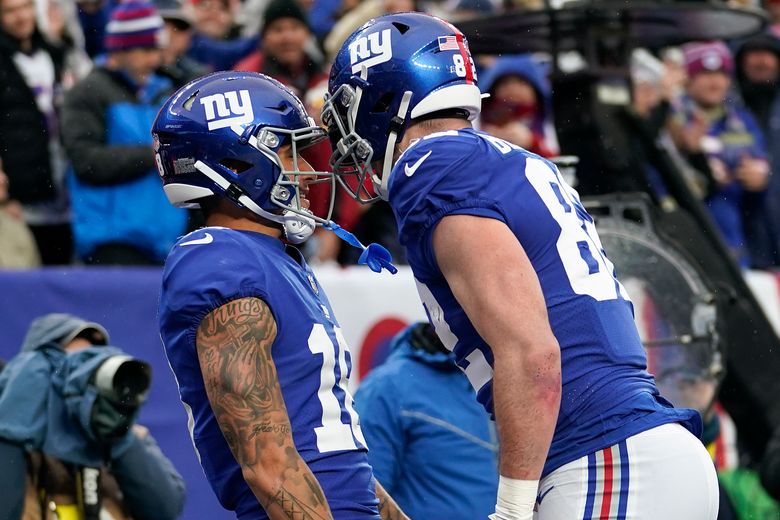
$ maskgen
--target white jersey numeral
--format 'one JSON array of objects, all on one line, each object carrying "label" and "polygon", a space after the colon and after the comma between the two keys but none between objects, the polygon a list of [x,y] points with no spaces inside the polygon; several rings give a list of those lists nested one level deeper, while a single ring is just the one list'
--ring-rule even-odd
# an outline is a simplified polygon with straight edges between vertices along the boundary
[{"label": "white jersey numeral", "polygon": [[[334,327],[338,348],[333,342],[322,324],[315,324],[308,339],[309,350],[314,354],[319,354],[323,356],[318,393],[318,399],[322,408],[322,426],[314,428],[317,441],[317,446],[320,453],[357,449],[355,439],[365,447],[365,441],[359,426],[358,417],[354,410],[352,397],[347,389],[348,375],[347,357],[349,350],[339,327]],[[340,388],[345,400],[343,408],[336,393],[336,387]],[[347,424],[342,421],[342,412],[345,408],[351,421]],[[337,383],[335,367],[338,362],[339,378]]]},{"label": "white jersey numeral", "polygon": [[[448,350],[452,351],[459,340],[452,331],[444,316],[444,311],[429,288],[423,283],[415,279],[419,296],[427,312],[431,324],[442,343]],[[493,370],[481,350],[475,349],[466,358],[465,366],[459,365],[477,393],[488,381],[492,380]]]},{"label": "white jersey numeral", "polygon": [[616,277],[614,266],[607,257],[597,233],[593,221],[587,214],[576,191],[565,183],[556,171],[540,159],[529,158],[526,162],[525,172],[528,180],[539,195],[552,216],[560,226],[561,232],[556,244],[557,250],[573,291],[578,294],[590,296],[599,301],[610,300],[619,298],[629,299],[627,293]]}]

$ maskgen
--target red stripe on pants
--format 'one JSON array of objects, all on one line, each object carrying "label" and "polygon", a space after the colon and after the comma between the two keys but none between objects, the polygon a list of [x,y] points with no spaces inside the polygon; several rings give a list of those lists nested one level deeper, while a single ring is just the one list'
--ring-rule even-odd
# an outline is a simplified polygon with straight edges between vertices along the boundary
[{"label": "red stripe on pants", "polygon": [[604,487],[600,515],[599,520],[609,520],[610,516],[613,481],[613,475],[612,452],[611,448],[607,448],[603,450],[604,462]]}]

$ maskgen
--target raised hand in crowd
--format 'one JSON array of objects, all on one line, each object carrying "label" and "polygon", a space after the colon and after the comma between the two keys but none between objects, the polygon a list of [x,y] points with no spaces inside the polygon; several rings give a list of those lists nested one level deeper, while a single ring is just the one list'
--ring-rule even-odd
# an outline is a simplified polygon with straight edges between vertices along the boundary
[{"label": "raised hand in crowd", "polygon": [[672,134],[676,136],[676,141],[681,144],[683,149],[689,153],[698,153],[703,151],[703,139],[707,134],[710,124],[707,120],[701,113],[694,111],[690,121],[686,126],[675,128],[671,128]]},{"label": "raised hand in crowd", "polygon": [[762,158],[757,158],[745,155],[741,159],[734,173],[735,178],[739,181],[746,190],[753,191],[761,191],[766,188],[769,179],[770,171],[770,167],[768,161]]}]

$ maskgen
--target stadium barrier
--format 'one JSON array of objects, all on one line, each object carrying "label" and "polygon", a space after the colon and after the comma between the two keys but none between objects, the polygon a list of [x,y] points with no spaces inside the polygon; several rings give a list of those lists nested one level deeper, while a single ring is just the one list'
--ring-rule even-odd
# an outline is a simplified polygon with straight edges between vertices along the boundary
[{"label": "stadium barrier", "polygon": [[[142,410],[139,422],[149,427],[163,450],[183,475],[187,484],[187,502],[183,519],[228,519],[232,517],[222,510],[207,483],[189,442],[185,414],[159,338],[156,315],[161,275],[159,268],[84,268],[74,267],[21,271],[0,271],[0,314],[3,318],[3,333],[0,337],[0,358],[7,360],[17,353],[29,324],[35,317],[52,312],[68,312],[105,325],[111,335],[111,342],[153,366],[153,380],[148,402]],[[385,357],[391,337],[408,323],[425,318],[424,310],[418,300],[414,280],[409,269],[401,266],[398,275],[376,274],[365,268],[320,267],[315,270],[320,283],[327,293],[351,350],[354,384]],[[747,274],[747,279],[776,329],[780,332],[780,275],[752,272]]]}]

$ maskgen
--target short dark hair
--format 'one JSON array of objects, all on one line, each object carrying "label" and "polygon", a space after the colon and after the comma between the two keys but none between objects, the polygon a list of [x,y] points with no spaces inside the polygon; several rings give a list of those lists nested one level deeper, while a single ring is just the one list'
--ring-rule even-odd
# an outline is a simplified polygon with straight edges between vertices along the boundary
[{"label": "short dark hair", "polygon": [[299,4],[294,0],[272,0],[268,5],[264,12],[263,19],[263,24],[260,35],[264,35],[268,27],[274,22],[280,19],[288,18],[298,20],[310,30],[310,25],[306,14]]},{"label": "short dark hair", "polygon": [[204,217],[204,219],[208,219],[217,209],[219,205],[220,199],[215,195],[214,195],[200,199],[197,201],[200,206],[200,209]]}]

